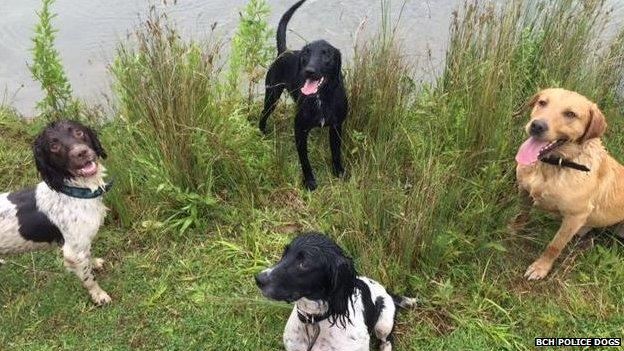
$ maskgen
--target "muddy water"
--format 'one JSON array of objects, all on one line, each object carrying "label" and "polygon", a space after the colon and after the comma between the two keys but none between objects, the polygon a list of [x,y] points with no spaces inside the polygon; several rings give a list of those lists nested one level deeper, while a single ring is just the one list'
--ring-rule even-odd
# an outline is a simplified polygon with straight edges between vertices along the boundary
[{"label": "muddy water", "polygon": [[[58,15],[54,24],[58,28],[57,45],[76,95],[92,103],[102,102],[110,84],[110,78],[107,73],[107,66],[114,54],[115,47],[140,21],[140,17],[145,15],[153,0],[57,0],[53,8]],[[0,0],[0,102],[10,103],[26,114],[33,114],[35,102],[41,97],[40,88],[31,80],[27,65],[29,61],[30,38],[36,18],[35,11],[40,7],[40,0]],[[370,29],[377,28],[380,18],[380,0],[309,0],[295,15],[289,27],[296,33],[289,33],[288,44],[294,48],[300,46],[304,39],[310,40],[324,38],[338,47],[348,56],[352,51],[355,34],[363,22]],[[393,23],[400,17],[399,32],[411,57],[430,73],[440,64],[447,36],[452,11],[462,0],[408,0],[403,6],[403,1],[395,0],[391,3]],[[199,38],[209,33],[212,24],[216,22],[218,35],[227,40],[232,35],[238,19],[238,12],[247,0],[178,0],[174,6],[170,0],[168,5],[160,3],[159,7],[166,8],[183,33]],[[271,24],[275,26],[282,14],[295,0],[268,0],[272,8]]]},{"label": "muddy water", "polygon": [[[58,28],[57,45],[76,95],[90,102],[102,102],[111,80],[107,74],[107,66],[114,54],[115,47],[140,21],[152,2],[147,0],[57,0],[53,8],[58,15],[54,24]],[[33,113],[35,103],[42,95],[37,84],[32,81],[27,66],[29,59],[30,37],[36,20],[35,11],[40,7],[40,0],[0,0],[0,101],[12,104],[25,114]],[[297,34],[289,33],[289,47],[298,47],[306,39],[326,38],[348,55],[352,49],[355,32],[363,21],[370,28],[377,28],[380,12],[378,0],[310,0],[297,13],[289,26]],[[410,1],[402,8],[402,1],[397,0],[392,3],[392,16],[397,19],[402,12],[401,31],[406,39],[406,46],[409,53],[426,59],[430,50],[435,61],[441,57],[442,43],[446,42],[450,15],[457,0]],[[226,39],[232,36],[240,9],[247,0],[178,0],[176,4],[158,5],[166,9],[184,33],[199,38],[208,33],[212,24],[217,22],[217,33]],[[276,25],[282,14],[295,0],[268,0],[272,8],[271,24]]]}]

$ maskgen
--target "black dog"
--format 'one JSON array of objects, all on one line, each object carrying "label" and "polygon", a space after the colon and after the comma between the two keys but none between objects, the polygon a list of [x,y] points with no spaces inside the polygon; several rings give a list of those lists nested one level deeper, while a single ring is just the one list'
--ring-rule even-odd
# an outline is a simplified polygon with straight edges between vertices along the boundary
[{"label": "black dog", "polygon": [[295,121],[295,139],[298,154],[303,173],[305,187],[310,190],[317,189],[316,181],[308,157],[307,139],[312,128],[330,126],[330,138],[333,172],[337,177],[344,174],[341,157],[342,125],[348,113],[348,103],[341,72],[341,52],[324,40],[315,41],[308,44],[299,51],[286,51],[286,30],[288,22],[294,13],[306,0],[301,0],[294,5],[284,14],[279,23],[277,34],[278,57],[270,67],[266,77],[266,90],[264,108],[260,123],[260,130],[266,134],[266,123],[268,118],[273,111],[284,89],[288,90],[293,99],[297,102],[298,110]]}]

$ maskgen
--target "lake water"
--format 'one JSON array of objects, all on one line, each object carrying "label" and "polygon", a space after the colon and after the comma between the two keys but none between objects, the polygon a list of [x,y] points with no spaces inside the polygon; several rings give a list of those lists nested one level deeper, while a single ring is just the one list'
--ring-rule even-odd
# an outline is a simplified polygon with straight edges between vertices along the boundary
[{"label": "lake water", "polygon": [[[110,83],[107,66],[113,56],[117,43],[125,38],[146,14],[153,1],[145,0],[57,0],[52,10],[59,15],[54,20],[55,27],[59,29],[57,36],[57,46],[76,95],[90,103],[102,102],[109,89]],[[35,104],[41,97],[39,86],[31,80],[27,65],[30,60],[31,35],[36,19],[35,12],[40,8],[40,0],[0,0],[0,102],[11,104],[27,115],[33,113]],[[380,18],[380,0],[310,0],[297,11],[288,27],[296,33],[289,32],[288,45],[292,48],[300,47],[304,39],[311,40],[323,38],[340,48],[347,57],[353,50],[354,36],[363,21],[369,29],[377,28]],[[403,1],[393,0],[391,13],[395,21],[400,15],[399,32],[408,53],[422,66],[431,67],[430,73],[440,64],[448,37],[448,31],[452,12],[463,0],[408,0],[403,6]],[[158,3],[159,7],[166,9],[183,34],[202,39],[208,34],[213,23],[217,24],[217,33],[225,40],[231,37],[238,21],[239,11],[247,0],[178,0],[175,5],[169,0],[169,4]],[[268,0],[273,10],[270,21],[275,27],[282,13],[296,0]],[[623,4],[624,0],[614,0]]]}]

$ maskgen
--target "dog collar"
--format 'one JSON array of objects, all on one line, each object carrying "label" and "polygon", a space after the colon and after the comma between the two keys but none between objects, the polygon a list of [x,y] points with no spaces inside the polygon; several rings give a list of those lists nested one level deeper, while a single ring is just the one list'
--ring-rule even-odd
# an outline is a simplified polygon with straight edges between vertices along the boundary
[{"label": "dog collar", "polygon": [[549,157],[540,158],[540,161],[551,165],[567,168],[571,168],[577,170],[585,172],[590,172],[590,170],[587,166],[583,165],[564,159],[560,157],[553,156],[549,156]]},{"label": "dog collar", "polygon": [[297,308],[297,312],[299,320],[303,323],[306,324],[317,324],[329,318],[329,313],[327,312],[323,314],[310,314],[303,312]]},{"label": "dog collar", "polygon": [[[310,314],[303,312],[297,307],[297,314],[299,319],[304,325],[304,329],[308,340],[308,344],[307,351],[311,351],[314,347],[317,341],[320,334],[320,328],[319,324],[320,322],[329,318],[329,313],[327,312],[323,314]],[[308,327],[312,328],[311,333]]]},{"label": "dog collar", "polygon": [[60,193],[61,193],[70,197],[81,199],[92,199],[97,198],[101,196],[112,188],[114,184],[114,179],[108,182],[103,186],[98,187],[95,191],[88,188],[75,187],[71,186],[65,185],[60,189]]}]

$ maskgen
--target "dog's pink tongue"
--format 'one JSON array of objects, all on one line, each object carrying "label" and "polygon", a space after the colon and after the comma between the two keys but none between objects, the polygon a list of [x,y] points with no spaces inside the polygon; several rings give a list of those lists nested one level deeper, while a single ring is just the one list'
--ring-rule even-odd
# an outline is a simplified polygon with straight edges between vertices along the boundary
[{"label": "dog's pink tongue", "polygon": [[304,86],[301,88],[301,92],[305,95],[311,95],[317,93],[321,81],[319,80],[306,79]]},{"label": "dog's pink tongue", "polygon": [[548,142],[539,141],[532,137],[523,143],[518,152],[516,156],[516,160],[519,164],[524,165],[530,165],[538,161],[538,158],[541,150],[549,144]]},{"label": "dog's pink tongue", "polygon": [[81,167],[80,172],[83,176],[88,177],[93,176],[97,171],[97,164],[94,162],[90,162],[82,168]]}]

